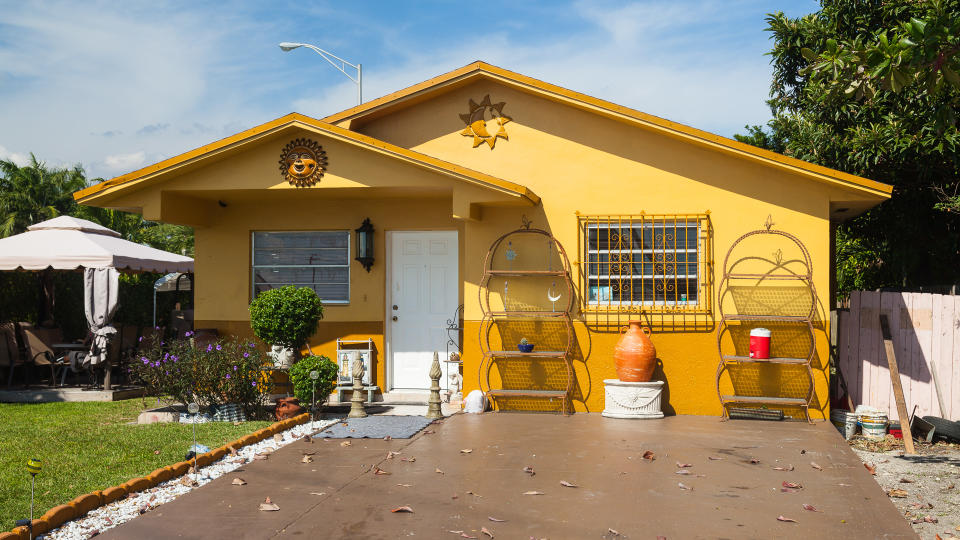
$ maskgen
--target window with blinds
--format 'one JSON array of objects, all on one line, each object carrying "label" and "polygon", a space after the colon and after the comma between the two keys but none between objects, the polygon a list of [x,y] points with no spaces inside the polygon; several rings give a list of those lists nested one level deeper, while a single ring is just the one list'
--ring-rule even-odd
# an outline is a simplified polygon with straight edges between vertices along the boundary
[{"label": "window with blinds", "polygon": [[349,304],[350,280],[350,231],[290,231],[286,232],[252,232],[252,288],[254,297],[263,291],[287,285],[312,288],[325,304]]},{"label": "window with blinds", "polygon": [[704,256],[707,252],[708,215],[640,215],[624,216],[580,216],[580,230],[582,242],[581,272],[583,281],[583,295],[588,310],[697,310],[708,306],[710,300],[704,297],[707,267]]}]

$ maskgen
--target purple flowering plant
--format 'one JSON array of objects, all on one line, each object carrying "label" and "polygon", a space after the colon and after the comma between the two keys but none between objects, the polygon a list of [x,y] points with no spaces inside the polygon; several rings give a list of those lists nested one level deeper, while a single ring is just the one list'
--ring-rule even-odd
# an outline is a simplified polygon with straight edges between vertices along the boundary
[{"label": "purple flowering plant", "polygon": [[266,417],[265,407],[273,386],[269,375],[263,368],[272,364],[260,349],[249,347],[247,342],[230,339],[222,339],[203,347],[193,347],[188,339],[175,339],[137,352],[139,360],[129,364],[130,372],[134,379],[144,386],[148,394],[170,403],[187,403],[194,400],[203,407],[229,403],[239,404],[244,408],[248,418]]}]

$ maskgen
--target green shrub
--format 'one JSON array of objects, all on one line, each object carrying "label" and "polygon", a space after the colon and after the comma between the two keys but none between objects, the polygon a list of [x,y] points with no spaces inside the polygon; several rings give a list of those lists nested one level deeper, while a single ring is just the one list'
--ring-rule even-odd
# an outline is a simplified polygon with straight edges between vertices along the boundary
[{"label": "green shrub", "polygon": [[306,343],[308,338],[316,332],[318,322],[323,316],[322,302],[313,289],[305,287],[284,286],[262,292],[252,301],[249,308],[252,330],[256,336],[269,344],[300,350]]},{"label": "green shrub", "polygon": [[314,383],[309,376],[310,372],[314,370],[318,371],[319,377],[316,382],[316,398],[318,404],[323,404],[335,387],[339,370],[338,365],[325,356],[309,356],[301,359],[290,368],[289,374],[293,387],[295,397],[299,399],[301,404],[309,404],[313,393]]}]

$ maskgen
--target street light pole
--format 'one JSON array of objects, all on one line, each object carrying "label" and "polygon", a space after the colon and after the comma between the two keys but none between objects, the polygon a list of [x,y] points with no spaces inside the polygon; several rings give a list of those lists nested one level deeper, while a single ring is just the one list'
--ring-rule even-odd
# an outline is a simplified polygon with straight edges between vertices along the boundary
[{"label": "street light pole", "polygon": [[[313,45],[304,43],[299,43],[283,42],[278,45],[285,53],[300,47],[305,47],[312,50],[321,56],[329,63],[357,85],[357,89],[358,105],[362,104],[362,65],[351,63],[331,53]],[[348,67],[354,69],[356,73],[354,77],[346,71]]]}]

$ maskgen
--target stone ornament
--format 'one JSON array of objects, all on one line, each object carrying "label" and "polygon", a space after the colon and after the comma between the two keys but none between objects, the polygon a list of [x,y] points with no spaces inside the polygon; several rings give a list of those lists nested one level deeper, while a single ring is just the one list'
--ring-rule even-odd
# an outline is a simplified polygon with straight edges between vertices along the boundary
[{"label": "stone ornament", "polygon": [[318,183],[327,169],[328,163],[326,153],[320,144],[310,139],[300,138],[292,141],[283,148],[279,162],[281,176],[294,187],[309,187]]},{"label": "stone ornament", "polygon": [[[501,112],[506,102],[492,103],[488,94],[479,104],[472,99],[468,101],[469,112],[459,115],[461,119],[467,126],[460,135],[473,138],[474,149],[485,142],[492,150],[498,138],[509,140],[504,125],[512,120]],[[496,131],[492,134],[488,128],[488,121],[496,124]]]}]

